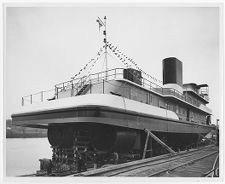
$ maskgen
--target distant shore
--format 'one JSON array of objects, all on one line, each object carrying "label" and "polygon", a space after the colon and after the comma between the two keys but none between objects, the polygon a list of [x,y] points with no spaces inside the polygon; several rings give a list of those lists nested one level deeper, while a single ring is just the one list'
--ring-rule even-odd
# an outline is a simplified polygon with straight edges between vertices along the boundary
[{"label": "distant shore", "polygon": [[12,120],[11,119],[7,119],[9,120],[6,120],[6,138],[36,138],[47,137],[47,129],[43,129],[33,128],[24,127],[16,126],[12,124]]},{"label": "distant shore", "polygon": [[6,137],[7,139],[10,138],[10,139],[13,138],[44,138],[48,136],[44,134],[45,135],[40,134],[42,135],[38,134],[23,134],[11,133],[13,134],[9,133],[11,134],[7,133],[9,134],[6,133]]}]

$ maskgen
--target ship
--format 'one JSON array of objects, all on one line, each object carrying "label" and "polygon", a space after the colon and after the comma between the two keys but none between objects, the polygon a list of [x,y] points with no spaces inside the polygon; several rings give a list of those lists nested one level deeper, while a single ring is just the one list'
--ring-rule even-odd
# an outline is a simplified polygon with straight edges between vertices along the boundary
[{"label": "ship", "polygon": [[[53,90],[37,93],[22,97],[22,107],[20,111],[12,114],[12,121],[14,125],[26,127],[47,129],[48,133],[48,140],[52,148],[51,169],[51,173],[61,173],[66,171],[75,172],[81,172],[83,168],[100,167],[107,164],[116,164],[120,162],[124,162],[156,156],[168,152],[175,154],[181,150],[190,149],[199,145],[203,137],[216,128],[211,123],[212,110],[207,107],[209,100],[208,85],[192,83],[183,84],[183,70],[182,61],[174,57],[169,57],[162,60],[162,65],[163,75],[162,86],[150,80],[151,76],[139,68],[136,62],[124,54],[113,44],[107,40],[106,33],[106,16],[103,22],[99,17],[97,22],[105,28],[103,32],[104,37],[103,41],[104,45],[98,53],[96,58],[88,62],[83,69],[69,80],[55,85]],[[89,67],[93,67],[98,59],[103,55],[107,61],[107,55],[110,50],[126,67],[108,69],[95,73],[90,72],[86,75],[81,76],[81,73]],[[46,170],[42,164],[40,170]],[[40,103],[35,103],[38,99]]]}]

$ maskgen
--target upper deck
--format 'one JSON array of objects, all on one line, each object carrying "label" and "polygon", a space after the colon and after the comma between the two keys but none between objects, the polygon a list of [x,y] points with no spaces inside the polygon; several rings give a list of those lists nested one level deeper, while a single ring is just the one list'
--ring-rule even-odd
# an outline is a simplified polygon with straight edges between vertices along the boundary
[{"label": "upper deck", "polygon": [[187,83],[189,84],[184,84],[183,87],[183,91],[187,93],[191,93],[197,97],[199,99],[205,103],[209,103],[208,89],[208,85],[206,84],[196,85],[198,84],[192,83]]},{"label": "upper deck", "polygon": [[[81,78],[75,79],[60,83],[55,85],[54,89],[47,91],[42,91],[38,93],[29,95],[29,96],[22,97],[22,105],[29,103],[30,104],[37,102],[40,102],[48,100],[56,100],[62,98],[68,97],[72,97],[88,93],[110,93],[116,95],[123,96],[130,99],[130,96],[124,93],[117,94],[112,91],[107,91],[106,87],[107,82],[114,80],[118,81],[123,81],[130,84],[130,86],[115,86],[121,90],[129,90],[131,86],[135,86],[143,90],[148,91],[156,95],[160,96],[164,98],[171,98],[178,101],[181,103],[185,104],[194,108],[207,114],[211,114],[211,110],[202,103],[195,98],[184,90],[183,94],[175,89],[171,88],[164,88],[149,80],[143,77],[139,77],[140,80],[133,81],[129,79],[124,74],[124,68],[116,68],[110,70],[88,75]],[[95,85],[99,85],[101,86],[97,92],[92,90]],[[203,99],[203,97],[196,93],[199,97]]]}]

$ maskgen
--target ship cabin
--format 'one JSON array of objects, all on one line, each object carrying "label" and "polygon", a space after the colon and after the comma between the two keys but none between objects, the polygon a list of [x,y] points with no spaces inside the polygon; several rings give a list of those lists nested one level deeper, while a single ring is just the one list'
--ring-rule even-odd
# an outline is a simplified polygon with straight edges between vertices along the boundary
[{"label": "ship cabin", "polygon": [[[179,120],[193,122],[193,123],[210,125],[210,120],[211,110],[205,105],[209,103],[208,90],[208,84],[203,84],[199,85],[192,83],[182,84],[182,62],[172,56],[163,60],[163,87],[153,82],[142,76],[142,72],[132,68],[117,68],[93,74],[61,83],[55,85],[53,98],[47,98],[48,101],[64,98],[73,97],[80,95],[94,94],[98,93],[115,95],[130,99],[175,112],[179,118]],[[30,95],[22,98],[22,106],[25,102],[32,103],[36,95]],[[44,101],[45,93],[41,92],[38,98]]]}]

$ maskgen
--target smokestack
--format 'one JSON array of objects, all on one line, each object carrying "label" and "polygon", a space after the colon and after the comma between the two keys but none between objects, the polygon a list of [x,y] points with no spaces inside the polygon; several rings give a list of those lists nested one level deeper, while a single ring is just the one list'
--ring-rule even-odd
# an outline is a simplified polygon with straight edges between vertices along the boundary
[{"label": "smokestack", "polygon": [[172,88],[177,90],[182,93],[183,93],[183,85],[182,68],[182,62],[176,58],[174,57],[171,57],[163,59],[163,82],[164,88]]}]

